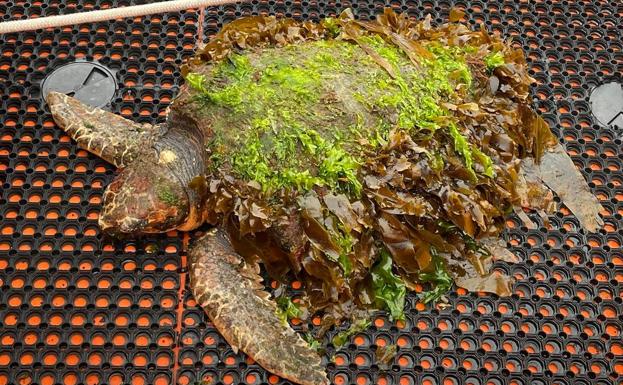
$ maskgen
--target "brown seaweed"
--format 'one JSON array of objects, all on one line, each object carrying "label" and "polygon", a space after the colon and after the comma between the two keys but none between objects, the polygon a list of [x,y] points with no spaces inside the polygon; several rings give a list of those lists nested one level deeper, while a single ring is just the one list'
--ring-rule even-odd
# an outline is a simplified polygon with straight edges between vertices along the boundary
[{"label": "brown seaweed", "polygon": [[512,278],[488,271],[493,260],[518,261],[499,238],[506,215],[520,207],[549,213],[555,208],[551,189],[556,192],[589,230],[594,231],[600,224],[599,205],[543,120],[530,106],[529,91],[532,82],[523,53],[500,38],[483,29],[471,30],[458,22],[465,14],[453,9],[448,23],[433,29],[428,18],[418,22],[387,9],[373,21],[357,21],[349,11],[318,24],[267,17],[246,18],[229,24],[184,67],[183,72],[202,71],[206,63],[217,63],[235,53],[327,39],[348,41],[359,47],[393,78],[400,76],[395,67],[371,47],[368,37],[377,36],[399,48],[416,69],[434,58],[430,48],[434,44],[463,50],[472,78],[471,85],[461,84],[459,73],[446,74],[455,86],[454,93],[441,105],[449,114],[435,123],[440,127],[435,131],[410,132],[394,128],[379,145],[369,149],[358,175],[362,188],[360,196],[318,186],[304,193],[283,189],[266,193],[256,186],[242,183],[226,168],[220,170],[209,183],[208,218],[215,223],[219,218],[231,217],[236,226],[229,226],[232,240],[254,244],[256,248],[243,247],[243,255],[255,253],[281,280],[289,272],[304,283],[311,312],[325,310],[326,319],[337,320],[348,317],[355,307],[378,307],[370,273],[384,251],[389,252],[395,270],[408,287],[446,282],[445,275],[435,275],[436,269],[445,269],[457,285],[470,290],[510,295]]}]

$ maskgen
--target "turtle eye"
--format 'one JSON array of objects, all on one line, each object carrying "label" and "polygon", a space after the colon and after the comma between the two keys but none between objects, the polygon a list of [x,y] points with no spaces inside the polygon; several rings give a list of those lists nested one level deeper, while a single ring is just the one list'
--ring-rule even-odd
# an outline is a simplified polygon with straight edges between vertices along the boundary
[{"label": "turtle eye", "polygon": [[149,233],[164,232],[172,230],[184,223],[188,215],[189,207],[187,194],[177,178],[167,169],[151,163],[147,164],[137,161],[119,173],[104,193],[103,202],[104,207],[100,215],[99,222],[102,229],[110,232],[133,233]]}]

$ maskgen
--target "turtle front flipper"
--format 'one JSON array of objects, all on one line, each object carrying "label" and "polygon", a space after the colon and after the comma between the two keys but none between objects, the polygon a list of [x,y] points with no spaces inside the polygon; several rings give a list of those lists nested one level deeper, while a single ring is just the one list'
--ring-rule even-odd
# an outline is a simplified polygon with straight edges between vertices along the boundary
[{"label": "turtle front flipper", "polygon": [[269,371],[284,378],[303,385],[329,385],[320,357],[289,325],[284,325],[276,313],[277,308],[275,303],[263,289],[258,271],[245,264],[240,256],[234,251],[228,238],[222,231],[214,230],[198,240],[189,251],[191,289],[198,304],[204,309],[215,326],[236,352],[240,349]]},{"label": "turtle front flipper", "polygon": [[129,120],[102,109],[88,106],[74,98],[64,94],[52,91],[48,94],[47,101],[55,122],[77,142],[78,146],[98,156],[117,167],[125,167],[151,146],[159,135],[158,127],[148,124],[140,124]]}]

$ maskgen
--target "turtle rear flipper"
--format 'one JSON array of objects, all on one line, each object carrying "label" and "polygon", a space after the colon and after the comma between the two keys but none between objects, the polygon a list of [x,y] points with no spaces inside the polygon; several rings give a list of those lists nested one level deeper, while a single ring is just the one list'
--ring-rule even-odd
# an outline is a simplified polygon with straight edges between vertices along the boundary
[{"label": "turtle rear flipper", "polygon": [[543,153],[538,167],[542,181],[558,195],[562,201],[579,220],[581,225],[590,232],[596,232],[605,224],[599,213],[603,209],[597,198],[593,195],[582,175],[576,168],[573,162],[559,143]]},{"label": "turtle rear flipper", "polygon": [[544,151],[538,163],[531,158],[526,158],[521,161],[518,180],[516,185],[521,201],[521,206],[530,209],[545,210],[545,212],[552,212],[554,207],[553,197],[549,189],[557,194],[560,199],[578,219],[582,227],[591,232],[596,232],[605,224],[599,214],[603,208],[599,201],[591,192],[583,176],[576,168],[572,160],[560,144],[556,144]]},{"label": "turtle rear flipper", "polygon": [[234,251],[228,238],[222,231],[214,230],[198,240],[189,251],[191,288],[198,304],[202,306],[217,329],[235,350],[240,349],[269,371],[294,382],[304,385],[329,385],[320,357],[296,332],[287,325],[284,325],[276,313],[277,309],[276,304],[263,289],[258,272],[244,263],[241,257]]},{"label": "turtle rear flipper", "polygon": [[160,134],[158,126],[137,123],[99,108],[87,106],[76,99],[67,95],[52,91],[48,95],[47,99],[54,121],[77,142],[78,146],[96,155],[117,167],[125,167],[151,147]]}]

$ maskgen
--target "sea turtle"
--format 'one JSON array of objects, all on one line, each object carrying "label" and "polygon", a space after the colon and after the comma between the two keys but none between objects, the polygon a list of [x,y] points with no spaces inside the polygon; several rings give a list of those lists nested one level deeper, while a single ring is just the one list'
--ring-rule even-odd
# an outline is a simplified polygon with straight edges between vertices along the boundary
[{"label": "sea turtle", "polygon": [[[508,212],[524,207],[544,213],[553,209],[552,188],[590,232],[601,226],[599,203],[542,118],[530,107],[529,88],[532,81],[522,52],[482,29],[474,32],[457,22],[462,13],[452,10],[449,23],[433,29],[430,18],[417,22],[388,9],[373,22],[357,21],[350,12],[315,23],[261,16],[240,19],[228,25],[182,68],[185,80],[162,125],[139,124],[53,91],[47,97],[53,118],[80,146],[120,168],[119,173],[105,191],[99,221],[101,228],[112,232],[137,234],[195,229],[207,222],[214,226],[189,249],[191,288],[196,300],[234,350],[242,350],[269,371],[302,385],[329,384],[319,355],[287,324],[287,317],[322,311],[332,321],[350,317],[360,309],[386,308],[394,320],[402,317],[406,288],[422,291],[418,284],[432,285],[420,298],[425,302],[440,298],[454,280],[460,287],[510,295],[509,277],[488,272],[493,258],[515,259],[498,238]],[[286,295],[273,300],[261,283],[259,261],[277,281],[296,279],[304,284],[304,295],[293,303]]]}]

